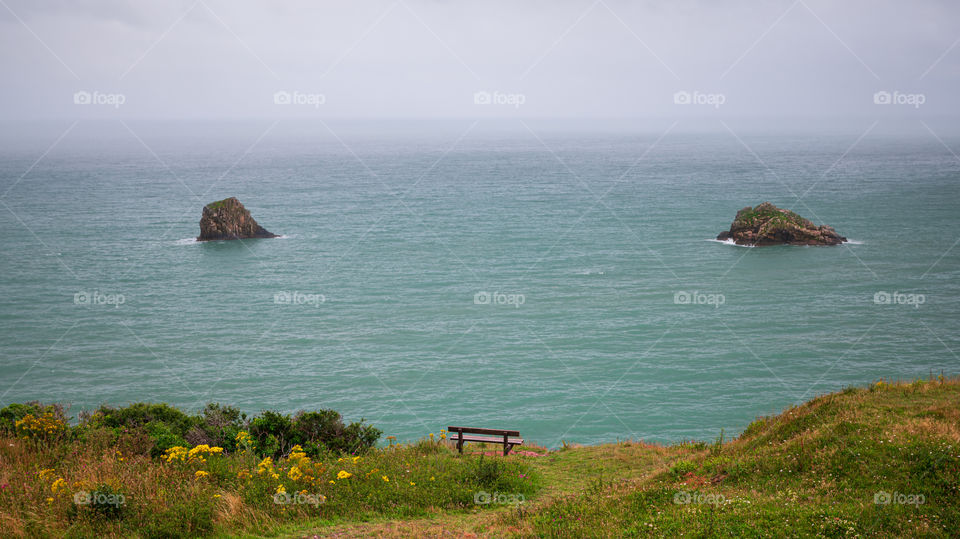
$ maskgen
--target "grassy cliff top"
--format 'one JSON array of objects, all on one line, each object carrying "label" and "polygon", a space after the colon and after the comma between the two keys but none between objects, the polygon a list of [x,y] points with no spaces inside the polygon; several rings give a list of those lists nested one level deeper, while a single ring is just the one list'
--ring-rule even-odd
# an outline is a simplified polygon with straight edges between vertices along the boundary
[{"label": "grassy cliff top", "polygon": [[424,519],[344,526],[316,531],[344,533],[344,537],[374,536],[409,537],[446,532],[469,532],[485,537],[953,537],[960,528],[960,379],[938,379],[908,383],[881,383],[822,396],[771,417],[759,418],[734,440],[719,439],[663,446],[631,441],[596,446],[568,447],[541,457],[521,457],[544,479],[541,495],[519,508],[501,507],[492,523],[489,515],[441,515]]},{"label": "grassy cliff top", "polygon": [[[632,440],[586,447],[566,445],[554,452],[528,443],[504,459],[496,448],[471,446],[460,456],[440,432],[414,443],[372,448],[358,454],[336,452],[329,444],[275,447],[278,438],[326,429],[299,429],[299,421],[326,421],[327,414],[291,418],[265,412],[256,418],[237,418],[230,408],[211,404],[201,417],[188,416],[167,406],[143,404],[98,413],[88,422],[70,428],[48,409],[6,407],[0,419],[0,526],[6,536],[213,537],[313,536],[368,537],[476,536],[490,537],[954,537],[960,526],[960,379],[937,378],[906,383],[880,383],[821,396],[770,417],[758,418],[733,440],[726,439],[719,428],[717,440],[661,445]],[[219,429],[217,447],[201,436],[204,426]],[[157,442],[173,446],[157,454]],[[342,425],[330,432],[349,433]]]}]

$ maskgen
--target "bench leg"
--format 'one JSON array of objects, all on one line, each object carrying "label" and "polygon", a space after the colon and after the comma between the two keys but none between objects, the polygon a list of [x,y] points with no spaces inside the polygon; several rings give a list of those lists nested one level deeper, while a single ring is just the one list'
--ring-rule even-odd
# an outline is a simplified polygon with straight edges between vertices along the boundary
[{"label": "bench leg", "polygon": [[504,446],[504,456],[507,456],[512,448],[513,446],[512,444],[508,444]]}]

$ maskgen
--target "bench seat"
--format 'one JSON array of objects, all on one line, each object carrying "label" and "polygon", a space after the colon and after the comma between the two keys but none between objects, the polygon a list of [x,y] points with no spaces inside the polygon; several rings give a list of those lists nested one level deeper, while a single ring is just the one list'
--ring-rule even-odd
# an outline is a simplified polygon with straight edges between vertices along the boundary
[{"label": "bench seat", "polygon": [[511,430],[479,428],[450,426],[448,428],[450,442],[456,443],[458,452],[462,454],[463,450],[463,443],[468,442],[499,444],[503,445],[503,455],[507,456],[512,448],[517,445],[522,445],[525,441],[519,437],[519,431]]},{"label": "bench seat", "polygon": [[[484,436],[468,434],[464,434],[462,439],[466,442],[488,443],[503,444],[503,437],[498,437]],[[512,437],[508,437],[508,445],[522,445],[524,441],[522,438]],[[460,439],[457,433],[452,433],[448,439],[452,442],[456,442]]]}]

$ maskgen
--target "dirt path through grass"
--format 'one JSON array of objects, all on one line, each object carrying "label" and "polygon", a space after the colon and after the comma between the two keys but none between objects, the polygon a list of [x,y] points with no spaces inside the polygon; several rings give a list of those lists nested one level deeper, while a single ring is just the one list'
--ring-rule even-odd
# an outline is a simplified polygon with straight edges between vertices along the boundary
[{"label": "dirt path through grass", "polygon": [[513,511],[522,511],[529,514],[561,497],[580,494],[589,489],[616,482],[638,481],[661,469],[680,455],[689,452],[691,448],[684,446],[663,447],[634,442],[621,443],[554,451],[536,457],[519,455],[506,458],[519,459],[533,467],[542,476],[544,487],[535,498],[528,500],[520,507],[478,508],[470,512],[441,512],[425,518],[336,525],[290,535],[297,538],[328,537],[342,538],[375,537],[406,538],[411,537],[501,537],[505,535],[525,535],[530,532],[514,525]]}]

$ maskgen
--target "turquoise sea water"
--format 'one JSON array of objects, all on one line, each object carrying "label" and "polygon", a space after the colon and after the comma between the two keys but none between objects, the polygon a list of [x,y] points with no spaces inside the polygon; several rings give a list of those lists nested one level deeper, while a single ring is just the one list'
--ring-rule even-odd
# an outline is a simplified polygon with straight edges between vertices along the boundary
[{"label": "turquoise sea water", "polygon": [[[69,402],[75,411],[105,402],[164,401],[193,409],[213,400],[250,410],[334,408],[350,419],[365,418],[400,439],[413,439],[453,424],[515,428],[539,444],[590,443],[628,438],[669,441],[737,433],[756,417],[850,384],[960,372],[958,321],[960,161],[929,133],[872,133],[853,145],[867,125],[826,133],[700,132],[654,128],[632,132],[516,129],[489,132],[466,121],[434,132],[407,130],[294,129],[267,120],[258,125],[213,129],[137,124],[90,127],[81,122],[51,149],[65,127],[11,141],[0,152],[0,251],[0,404],[32,400]],[[741,207],[768,201],[835,228],[853,241],[845,246],[744,248],[711,241]],[[260,223],[283,239],[194,244],[202,203],[237,196]],[[960,148],[957,138],[943,138],[948,147]],[[691,294],[708,304],[682,303]]]}]

